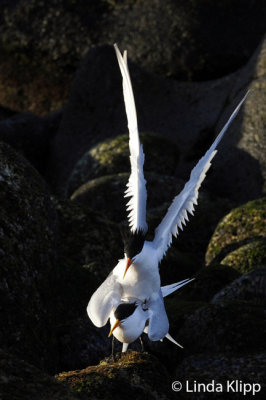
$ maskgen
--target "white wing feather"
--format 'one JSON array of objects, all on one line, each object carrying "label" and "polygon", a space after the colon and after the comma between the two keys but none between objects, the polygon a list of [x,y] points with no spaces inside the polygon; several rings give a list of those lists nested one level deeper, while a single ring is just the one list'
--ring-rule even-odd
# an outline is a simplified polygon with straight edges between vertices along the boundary
[{"label": "white wing feather", "polygon": [[216,147],[222,138],[228,127],[237,114],[241,106],[245,100],[248,94],[248,91],[240,102],[219,134],[212,145],[203,157],[198,162],[191,172],[190,178],[179,195],[175,197],[166,214],[162,221],[156,229],[155,231],[154,244],[157,250],[158,259],[161,260],[166,252],[172,241],[172,235],[177,236],[178,232],[178,228],[183,229],[183,225],[186,225],[186,221],[188,221],[188,213],[193,215],[194,207],[197,203],[198,195],[198,191],[202,183],[211,164],[211,161],[217,152]]},{"label": "white wing feather", "polygon": [[123,58],[116,44],[114,45],[123,81],[123,92],[126,112],[127,116],[129,133],[129,144],[130,154],[131,172],[125,193],[125,197],[131,197],[127,205],[128,217],[130,228],[133,233],[139,230],[147,231],[146,214],[146,200],[147,196],[146,189],[146,183],[143,172],[144,156],[142,145],[140,143],[138,129],[137,118],[134,98],[127,62],[127,54],[125,50]]}]

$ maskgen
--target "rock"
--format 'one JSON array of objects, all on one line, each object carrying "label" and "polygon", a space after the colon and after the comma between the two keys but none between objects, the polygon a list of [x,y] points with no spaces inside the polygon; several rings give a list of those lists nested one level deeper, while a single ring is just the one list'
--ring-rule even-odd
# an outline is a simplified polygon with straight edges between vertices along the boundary
[{"label": "rock", "polygon": [[55,313],[56,307],[54,282],[57,278],[56,259],[56,213],[50,200],[48,191],[44,182],[36,171],[22,156],[18,154],[6,144],[0,143],[0,188],[1,194],[0,231],[0,251],[1,257],[0,280],[0,294],[1,298],[0,313],[1,324],[0,337],[2,348],[9,349],[37,366],[50,370],[56,367],[58,360],[58,355],[56,347],[56,339],[54,335]]},{"label": "rock", "polygon": [[265,218],[266,208],[265,197],[257,200],[249,202],[240,207],[233,210],[219,223],[209,243],[206,255],[206,264],[208,265],[215,262],[220,262],[229,253],[245,244],[255,240],[261,238],[265,235]]},{"label": "rock", "polygon": [[86,397],[81,397],[74,393],[65,386],[61,384],[53,378],[42,371],[24,361],[10,354],[0,350],[0,373],[1,377],[0,386],[0,398],[7,400],[29,400],[27,399],[36,400],[73,400],[85,398]]},{"label": "rock", "polygon": [[91,398],[112,399],[116,400],[126,396],[129,400],[132,399],[136,400],[146,398],[153,399],[167,399],[172,397],[169,387],[169,378],[167,373],[162,364],[160,364],[156,358],[146,353],[138,353],[129,351],[121,356],[115,363],[104,359],[99,365],[94,366],[90,366],[80,371],[73,371],[61,373],[56,376],[57,381],[66,383],[74,392],[78,392],[85,395],[85,394]]},{"label": "rock", "polygon": [[251,302],[260,305],[265,306],[266,302],[266,267],[258,267],[257,269],[250,272],[240,277],[226,286],[213,297],[210,303],[216,304],[220,304],[225,302],[229,300],[238,300]]},{"label": "rock", "polygon": [[[264,379],[266,364],[266,353],[244,354],[233,354],[215,353],[210,355],[202,354],[193,355],[186,358],[178,366],[175,372],[175,377],[180,380],[184,388],[180,393],[182,399],[197,399],[204,400],[209,397],[211,398],[230,399],[240,399],[244,397],[243,388],[244,383],[256,384],[259,383],[261,387],[260,392],[258,385],[253,388],[258,391],[255,394],[256,399],[264,399],[266,392],[264,383]],[[223,390],[222,394],[217,391],[217,394],[212,392],[208,393],[204,392],[202,388],[198,390],[198,387],[194,392],[193,387],[194,381],[197,385],[201,383],[205,384],[210,384],[214,381],[215,384],[221,383]],[[232,389],[227,389],[227,383],[233,382]],[[188,382],[190,392],[186,392],[186,382]],[[252,393],[247,392],[245,396],[253,397]],[[238,381],[238,391],[236,387],[236,382],[232,381]],[[242,391],[239,389],[242,382]],[[208,390],[212,390],[211,384]],[[245,387],[248,391],[248,386]]]},{"label": "rock", "polygon": [[[71,197],[71,200],[75,203],[81,204],[103,213],[109,218],[114,221],[119,222],[123,221],[127,218],[126,205],[129,200],[128,198],[124,198],[124,194],[129,177],[128,173],[120,173],[113,175],[109,175],[94,179],[86,183],[76,190]],[[180,179],[169,176],[153,173],[147,173],[145,175],[147,183],[147,208],[148,210],[171,200],[183,187],[184,183]],[[162,213],[160,217],[164,215]]]},{"label": "rock", "polygon": [[[248,0],[242,1],[241,9],[236,1],[229,3],[225,0],[214,4],[211,0],[182,2],[170,0],[164,1],[153,0],[148,4],[143,1],[110,2],[105,0],[94,1],[89,5],[82,0],[64,0],[40,2],[36,0],[21,1],[3,3],[0,24],[0,42],[1,56],[0,73],[1,103],[19,111],[30,111],[42,114],[53,111],[62,106],[67,96],[69,87],[73,74],[85,52],[97,45],[119,43],[122,48],[127,48],[135,62],[154,73],[168,77],[173,76],[180,80],[208,80],[223,76],[234,71],[245,64],[258,44],[265,31],[265,8],[262,0],[255,0],[251,8]],[[248,25],[253,26],[252,32],[245,29]]]},{"label": "rock", "polygon": [[221,262],[221,264],[227,265],[234,268],[238,270],[242,273],[246,273],[266,263],[266,239],[252,242],[242,246],[228,254]]},{"label": "rock", "polygon": [[221,290],[232,282],[240,276],[239,272],[232,268],[226,266],[220,265],[215,265],[208,268],[204,267],[199,270],[194,276],[195,280],[184,287],[179,291],[175,295],[177,300],[181,299],[188,301],[200,301],[209,302],[215,294]]},{"label": "rock", "polygon": [[178,339],[190,354],[204,352],[204,353],[217,352],[236,352],[242,353],[247,351],[252,352],[258,352],[265,351],[265,340],[262,338],[265,337],[266,325],[265,316],[263,307],[241,301],[229,301],[223,304],[209,304],[198,309],[193,314],[188,317],[178,333]]},{"label": "rock", "polygon": [[58,128],[61,117],[61,111],[57,111],[57,112],[42,118],[30,113],[23,113],[17,114],[5,120],[0,122],[0,140],[1,140],[7,143],[22,154],[26,158],[30,161],[35,168],[44,176],[46,169],[46,164],[51,140]]},{"label": "rock", "polygon": [[[90,180],[106,175],[111,175],[124,172],[129,173],[130,169],[129,154],[129,135],[127,134],[112,139],[108,139],[95,146],[86,153],[78,162],[74,168],[69,180],[68,187],[68,193],[71,194],[83,184]],[[157,135],[149,133],[140,133],[140,140],[143,145],[145,155],[144,172],[153,172],[165,175],[174,175],[176,167],[178,163],[179,153],[177,145],[171,141]]]},{"label": "rock", "polygon": [[[128,61],[134,89],[140,131],[153,132],[177,143],[181,155],[177,168],[178,177],[187,180],[191,170],[210,145],[217,133],[221,129],[249,86],[256,85],[258,78],[257,68],[261,70],[264,64],[263,43],[246,66],[233,74],[215,81],[196,83],[187,83],[170,80],[151,74]],[[90,148],[105,140],[125,134],[127,124],[123,101],[120,74],[113,48],[107,47],[99,47],[88,52],[74,81],[68,104],[66,105],[59,131],[53,142],[49,164],[49,180],[56,193],[66,194],[68,180],[76,164]],[[232,199],[236,205],[262,196],[264,161],[259,154],[263,154],[263,122],[256,123],[259,140],[252,148],[243,147],[239,140],[245,134],[245,142],[253,140],[252,125],[246,123],[243,131],[242,124],[245,118],[245,105],[225,136],[206,179],[205,188],[217,196]],[[256,88],[256,98],[263,103],[264,90],[262,86]],[[247,102],[248,110],[253,105],[255,93],[251,93]],[[254,113],[254,124],[258,114],[258,119],[263,121],[260,111]],[[102,70],[105,65],[109,67]],[[263,76],[262,70],[259,76]]]},{"label": "rock", "polygon": [[87,305],[92,294],[107,276],[117,263],[119,258],[123,257],[123,244],[117,225],[108,220],[102,215],[85,207],[66,201],[60,201],[53,199],[58,215],[58,262],[61,272],[61,277],[57,284],[58,308],[58,314],[56,327],[58,348],[60,355],[60,370],[68,370],[82,368],[97,363],[107,354],[111,354],[111,343],[108,337],[108,327],[99,329],[93,326],[86,312]]}]

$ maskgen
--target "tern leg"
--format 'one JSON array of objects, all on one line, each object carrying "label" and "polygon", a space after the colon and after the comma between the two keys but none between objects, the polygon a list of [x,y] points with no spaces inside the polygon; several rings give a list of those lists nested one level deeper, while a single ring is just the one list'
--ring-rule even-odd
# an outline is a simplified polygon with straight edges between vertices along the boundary
[{"label": "tern leg", "polygon": [[126,352],[129,344],[127,343],[123,343],[122,352]]},{"label": "tern leg", "polygon": [[115,342],[115,338],[113,335],[112,342],[112,350],[111,355],[111,359],[113,362],[115,358],[114,357],[114,350]]},{"label": "tern leg", "polygon": [[141,352],[144,352],[144,344],[142,340],[141,335],[139,338],[141,346]]}]

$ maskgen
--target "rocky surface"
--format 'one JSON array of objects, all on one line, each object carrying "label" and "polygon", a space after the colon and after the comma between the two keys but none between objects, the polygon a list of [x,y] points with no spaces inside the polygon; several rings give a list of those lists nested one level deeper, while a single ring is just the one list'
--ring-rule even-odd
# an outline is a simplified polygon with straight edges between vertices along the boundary
[{"label": "rocky surface", "polygon": [[[262,41],[250,58],[264,30],[265,18],[261,0],[239,4],[235,1],[164,1],[92,1],[90,6],[82,0],[40,2],[15,0],[8,2],[0,1],[3,11],[0,15],[0,141],[0,178],[1,200],[0,223],[0,318],[0,345],[6,352],[0,352],[0,398],[14,399],[45,398],[58,399],[127,397],[161,399],[177,398],[171,387],[173,380],[241,379],[263,381],[265,366],[265,197],[265,98],[265,73],[266,41]],[[91,295],[123,254],[120,230],[127,224],[122,194],[129,174],[127,124],[123,100],[120,74],[113,48],[102,44],[115,42],[129,51],[129,64],[136,101],[139,126],[146,156],[145,167],[148,191],[148,239],[152,239],[154,230],[165,213],[172,199],[182,188],[192,168],[207,149],[247,89],[251,89],[247,100],[219,146],[217,155],[201,189],[195,215],[175,240],[159,268],[163,285],[189,277],[196,279],[165,301],[172,336],[183,345],[183,350],[166,339],[162,342],[150,342],[144,334],[145,354],[130,352],[113,362],[105,357],[111,353],[111,338],[107,337],[110,324],[98,330],[88,319],[86,307]],[[56,373],[63,386],[43,372]],[[139,351],[141,346],[137,340],[129,348]],[[41,117],[31,113],[42,115],[55,109],[59,110]],[[121,344],[116,342],[115,351],[121,351]],[[177,396],[192,398],[182,391]],[[42,177],[51,187],[52,197]],[[70,98],[65,100],[71,85]]]},{"label": "rocky surface", "polygon": [[209,304],[198,309],[191,315],[186,320],[181,328],[178,332],[173,332],[190,354],[202,352],[204,353],[221,352],[236,352],[243,353],[247,351],[252,352],[258,352],[265,351],[265,340],[266,324],[264,308],[256,305],[238,300],[234,300],[221,304]]},{"label": "rocky surface", "polygon": [[[215,353],[210,355],[200,354],[187,357],[178,367],[175,372],[175,377],[182,382],[184,388],[188,380],[190,393],[184,393],[184,389],[179,394],[182,399],[204,399],[208,398],[231,399],[241,399],[244,397],[242,385],[242,392],[239,385],[237,390],[235,381],[246,383],[260,383],[261,389],[257,386],[255,396],[250,392],[245,394],[245,397],[264,399],[266,391],[264,376],[264,372],[266,364],[266,358],[265,353],[239,355],[235,354],[230,355],[226,355],[222,353]],[[202,390],[193,390],[194,381],[196,384],[203,383],[206,385],[213,382],[213,378],[215,384],[222,383],[223,392],[214,392],[207,393]],[[227,390],[227,382],[233,382],[232,390]],[[210,391],[212,389],[210,384]]]},{"label": "rocky surface", "polygon": [[168,375],[162,365],[153,357],[145,353],[144,354],[129,351],[116,361],[112,362],[105,360],[96,366],[90,366],[83,370],[79,371],[72,371],[60,374],[56,376],[58,381],[67,383],[73,390],[79,393],[86,394],[93,398],[109,399],[110,397],[114,399],[120,399],[122,395],[130,399],[137,399],[149,398],[153,400],[166,399],[171,398],[171,388]]},{"label": "rocky surface", "polygon": [[[2,10],[0,20],[0,44],[1,54],[0,73],[1,103],[19,111],[28,111],[44,113],[62,106],[67,96],[74,72],[78,66],[79,62],[86,51],[100,45],[118,43],[124,48],[128,48],[134,61],[146,69],[167,77],[171,76],[184,80],[205,80],[217,78],[234,71],[246,63],[256,47],[265,31],[265,6],[263,0],[255,0],[251,6],[248,0],[243,0],[240,7],[237,1],[224,0],[214,4],[211,0],[197,1],[152,0],[149,2],[128,0],[124,2],[103,0],[87,2],[83,0],[50,0],[43,2],[32,0],[25,2],[21,0],[1,1]],[[253,28],[247,30],[247,25]]]},{"label": "rocky surface", "polygon": [[[108,139],[95,146],[86,153],[78,162],[74,168],[69,180],[67,193],[70,195],[82,185],[95,178],[107,175],[111,175],[124,172],[128,173],[130,170],[129,151],[128,134],[111,139]],[[169,176],[174,175],[179,158],[179,152],[178,147],[175,143],[160,136],[149,133],[140,133],[140,140],[143,146],[145,157],[145,162],[144,166],[145,174],[151,172]]]},{"label": "rocky surface", "polygon": [[[56,232],[56,213],[50,200],[48,191],[44,182],[38,174],[24,158],[13,151],[8,145],[0,143],[0,186],[1,196],[0,229],[1,280],[0,287],[1,302],[0,311],[1,319],[0,338],[2,348],[10,349],[41,368],[53,369],[58,360],[58,355],[53,331],[54,321],[54,315],[50,313],[54,300],[55,293],[52,281],[57,274],[56,265],[56,248],[55,244]],[[52,352],[53,358],[49,357]]]},{"label": "rocky surface", "polygon": [[[210,241],[206,254],[206,261],[207,265],[216,262],[222,261],[227,254],[250,242],[264,237],[266,227],[265,223],[266,207],[265,198],[262,198],[248,203],[231,211],[218,225]],[[264,256],[260,254],[260,260]]]},{"label": "rocky surface", "polygon": [[255,270],[243,275],[239,278],[235,280],[231,283],[225,286],[221,291],[217,292],[211,301],[214,304],[218,303],[222,303],[228,300],[233,300],[237,299],[250,302],[259,305],[265,306],[266,298],[266,267],[260,267],[258,266]]},{"label": "rocky surface", "polygon": [[0,382],[0,398],[7,400],[19,400],[23,399],[40,400],[75,400],[85,398],[77,395],[64,385],[60,383],[47,374],[21,359],[17,358],[13,355],[0,350],[0,373],[1,377]]}]

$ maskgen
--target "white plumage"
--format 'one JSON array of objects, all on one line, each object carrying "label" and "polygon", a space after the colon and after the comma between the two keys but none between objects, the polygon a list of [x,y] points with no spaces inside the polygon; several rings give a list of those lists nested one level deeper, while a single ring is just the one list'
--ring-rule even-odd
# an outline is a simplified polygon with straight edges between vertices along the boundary
[{"label": "white plumage", "polygon": [[[92,296],[87,308],[88,315],[96,326],[100,327],[105,325],[112,312],[121,302],[122,297],[127,299],[134,298],[142,302],[149,301],[149,335],[152,340],[158,340],[166,335],[168,320],[165,312],[162,298],[160,278],[158,265],[172,242],[172,236],[178,235],[178,229],[182,229],[188,219],[188,213],[193,215],[194,207],[197,203],[199,188],[204,179],[214,157],[217,152],[216,148],[228,127],[234,119],[247,96],[247,93],[236,108],[210,148],[193,169],[189,179],[180,194],[175,197],[164,218],[156,229],[153,241],[145,240],[135,255],[131,256],[125,253],[125,258],[120,260],[103,283]],[[146,232],[147,228],[146,217],[146,183],[143,172],[144,156],[142,147],[139,140],[136,111],[133,93],[127,63],[126,51],[123,57],[115,44],[115,49],[123,80],[123,89],[125,105],[128,120],[131,172],[125,196],[130,197],[127,209],[129,211],[128,218],[132,236],[138,232]],[[163,290],[172,290],[168,288]]]}]

